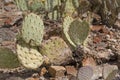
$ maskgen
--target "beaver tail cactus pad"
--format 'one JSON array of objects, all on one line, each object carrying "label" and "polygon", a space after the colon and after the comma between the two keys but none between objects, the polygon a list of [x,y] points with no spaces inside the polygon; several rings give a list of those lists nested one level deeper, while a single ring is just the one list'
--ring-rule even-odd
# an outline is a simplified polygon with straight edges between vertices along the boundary
[{"label": "beaver tail cactus pad", "polygon": [[90,30],[89,25],[90,24],[85,21],[82,21],[78,19],[73,19],[73,18],[68,16],[68,17],[65,18],[63,24],[63,31],[65,36],[71,45],[75,47],[78,45],[84,44],[84,42],[86,39],[88,35]]},{"label": "beaver tail cactus pad", "polygon": [[81,21],[77,19],[78,20],[75,20],[70,24],[68,33],[70,37],[70,38],[73,42],[73,44],[74,42],[76,46],[77,45],[84,44],[84,42],[89,34],[89,29],[90,31],[89,27],[89,23],[88,23],[85,21]]},{"label": "beaver tail cactus pad", "polygon": [[17,50],[18,58],[23,66],[29,69],[35,69],[41,66],[43,62],[43,57],[36,49],[32,48],[28,48],[28,47],[24,45],[25,46],[22,46],[18,44],[17,45]]},{"label": "beaver tail cactus pad", "polygon": [[15,68],[20,67],[20,65],[19,61],[17,57],[17,55],[16,55],[10,50],[6,48],[0,48],[0,68],[5,69],[11,69]]},{"label": "beaver tail cactus pad", "polygon": [[72,42],[68,33],[69,29],[68,26],[69,28],[70,22],[71,24],[74,20],[72,17],[68,16],[64,18],[63,27],[63,32],[66,38],[69,42],[69,43],[74,46],[76,45]]},{"label": "beaver tail cactus pad", "polygon": [[26,0],[14,0],[18,8],[23,11],[28,10],[28,9],[27,5]]},{"label": "beaver tail cactus pad", "polygon": [[42,54],[43,55],[44,55],[49,58],[49,60],[51,63],[52,64],[56,65],[65,64],[69,62],[72,58],[72,53],[70,49],[63,39],[59,37],[55,36],[57,37],[52,37],[46,41],[42,43],[41,50],[40,50]]},{"label": "beaver tail cactus pad", "polygon": [[33,13],[29,13],[31,14],[28,14],[25,18],[23,22],[22,31],[22,36],[23,40],[27,43],[30,43],[31,46],[39,46],[40,45],[43,38],[44,31],[44,27],[43,20],[40,18],[41,17]]}]

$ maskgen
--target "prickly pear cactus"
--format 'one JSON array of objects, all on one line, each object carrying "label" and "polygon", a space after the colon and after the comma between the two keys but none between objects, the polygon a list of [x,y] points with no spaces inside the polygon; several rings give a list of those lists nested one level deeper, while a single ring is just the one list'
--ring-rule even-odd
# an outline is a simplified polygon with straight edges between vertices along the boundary
[{"label": "prickly pear cactus", "polygon": [[75,6],[74,8],[73,1],[71,0],[67,0],[65,4],[65,13],[64,11],[65,16],[68,15],[66,16],[71,15],[75,12]]},{"label": "prickly pear cactus", "polygon": [[68,17],[65,18],[63,24],[63,31],[65,36],[69,42],[69,43],[75,47],[81,44],[84,44],[84,42],[86,39],[89,33],[89,23],[85,22],[87,21],[82,21],[78,19],[73,19],[73,18],[68,16]]},{"label": "prickly pear cactus", "polygon": [[61,5],[61,1],[59,0],[46,0],[44,1],[45,9],[45,10],[49,12],[49,11],[53,11],[54,10],[59,6]]},{"label": "prickly pear cactus", "polygon": [[60,19],[60,9],[61,1],[59,0],[46,0],[45,3],[45,9],[48,13],[49,11],[48,15],[49,19],[54,20],[58,20],[59,17]]},{"label": "prickly pear cactus", "polygon": [[15,68],[20,67],[20,64],[18,60],[17,55],[16,55],[10,50],[6,48],[0,48],[0,68],[7,69],[11,69]]},{"label": "prickly pear cactus", "polygon": [[29,0],[27,1],[28,7],[28,9],[32,11],[33,12],[34,12],[38,11],[39,13],[40,9],[43,9],[44,7],[43,2],[45,1],[41,0]]},{"label": "prickly pear cactus", "polygon": [[52,12],[51,11],[48,15],[48,18],[51,20],[56,20],[60,19],[60,12],[56,10]]},{"label": "prickly pear cactus", "polygon": [[42,43],[41,48],[41,50],[40,50],[43,56],[44,54],[47,58],[48,56],[48,58],[50,62],[51,63],[55,65],[58,65],[62,64],[67,63],[72,59],[72,53],[70,49],[63,39],[59,37],[51,37],[50,39]]},{"label": "prickly pear cactus", "polygon": [[27,44],[26,46],[24,43],[24,46],[19,44],[17,44],[17,52],[19,61],[20,61],[23,66],[29,69],[35,69],[41,66],[43,62],[43,56],[34,48],[29,48]]},{"label": "prickly pear cactus", "polygon": [[107,26],[112,26],[115,22],[117,18],[118,12],[117,10],[120,6],[118,5],[119,3],[118,4],[116,0],[108,1],[110,0],[104,0],[106,1],[102,0],[102,7],[100,11],[101,17],[104,22]]},{"label": "prickly pear cactus", "polygon": [[79,6],[79,0],[72,0],[73,6],[76,8],[80,7]]},{"label": "prickly pear cactus", "polygon": [[68,33],[69,29],[68,26],[69,28],[70,22],[71,24],[74,20],[72,17],[68,16],[64,18],[63,27],[63,31],[65,36],[71,45],[75,46],[76,45],[72,42]]},{"label": "prickly pear cactus", "polygon": [[25,18],[23,22],[22,31],[22,36],[23,40],[27,43],[30,43],[31,46],[39,46],[41,43],[43,37],[44,31],[44,25],[42,19],[40,18],[41,17],[33,13],[29,13],[31,14],[28,14]]},{"label": "prickly pear cactus", "polygon": [[18,8],[23,11],[28,10],[28,9],[27,5],[26,0],[14,0]]}]

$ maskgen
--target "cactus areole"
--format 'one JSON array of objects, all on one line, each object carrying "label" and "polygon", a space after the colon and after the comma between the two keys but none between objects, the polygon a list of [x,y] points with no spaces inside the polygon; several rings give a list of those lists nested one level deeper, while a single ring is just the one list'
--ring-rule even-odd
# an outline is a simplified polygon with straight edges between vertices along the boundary
[{"label": "cactus areole", "polygon": [[27,43],[30,43],[31,46],[39,46],[40,45],[43,38],[44,31],[44,27],[43,20],[40,18],[41,17],[33,13],[29,13],[31,14],[28,14],[25,18],[23,22],[22,31],[22,36],[23,40]]}]

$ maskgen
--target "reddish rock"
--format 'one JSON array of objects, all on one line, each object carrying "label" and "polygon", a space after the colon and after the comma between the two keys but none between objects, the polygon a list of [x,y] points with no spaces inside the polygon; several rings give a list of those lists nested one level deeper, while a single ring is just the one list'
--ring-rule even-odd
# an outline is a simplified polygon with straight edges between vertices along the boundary
[{"label": "reddish rock", "polygon": [[75,76],[77,75],[77,71],[74,66],[66,66],[65,69],[66,67],[67,74],[69,74]]},{"label": "reddish rock", "polygon": [[96,66],[96,61],[91,57],[87,57],[86,59],[85,57],[82,61],[82,66]]},{"label": "reddish rock", "polygon": [[66,75],[64,75],[66,71],[66,69],[62,66],[50,66],[48,70],[48,71],[51,75],[53,77],[62,77]]},{"label": "reddish rock", "polygon": [[43,67],[40,72],[40,76],[44,76],[47,72],[47,69],[44,67]]}]

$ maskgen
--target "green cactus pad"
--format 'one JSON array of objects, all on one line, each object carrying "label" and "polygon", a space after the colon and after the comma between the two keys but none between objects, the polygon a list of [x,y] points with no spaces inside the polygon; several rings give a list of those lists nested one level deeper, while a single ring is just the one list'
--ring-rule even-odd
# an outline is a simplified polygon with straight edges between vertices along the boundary
[{"label": "green cactus pad", "polygon": [[31,46],[39,46],[40,45],[43,38],[44,30],[44,25],[42,19],[40,18],[41,17],[33,13],[29,13],[31,14],[28,14],[25,18],[23,22],[22,31],[22,36],[23,40],[27,43],[30,43]]},{"label": "green cactus pad", "polygon": [[28,9],[27,5],[26,0],[14,0],[18,8],[23,11],[28,10]]},{"label": "green cactus pad", "polygon": [[45,0],[45,9],[48,13],[49,11],[48,15],[49,19],[54,20],[58,20],[59,17],[60,19],[60,11],[59,6],[61,5],[61,1],[59,0]]},{"label": "green cactus pad", "polygon": [[42,0],[29,0],[27,1],[28,7],[32,12],[33,12],[37,11],[43,8],[43,4]]},{"label": "green cactus pad", "polygon": [[53,11],[56,7],[57,9],[57,5],[58,7],[61,3],[61,1],[59,0],[46,0],[44,1],[45,5],[44,3],[45,7],[45,10],[49,12],[49,11]]},{"label": "green cactus pad", "polygon": [[11,69],[15,68],[20,67],[20,65],[19,61],[17,57],[17,55],[16,55],[10,50],[6,48],[0,48],[0,68],[7,69]]},{"label": "green cactus pad", "polygon": [[84,42],[86,39],[88,35],[90,30],[89,31],[90,27],[89,29],[89,23],[88,23],[85,21],[81,21],[78,19],[73,19],[73,18],[68,16],[68,17],[65,18],[63,24],[63,29],[65,36],[69,42],[69,43],[75,47],[78,45],[83,44],[84,44]]},{"label": "green cactus pad", "polygon": [[23,66],[29,69],[35,69],[41,66],[43,62],[43,57],[36,49],[32,48],[28,48],[27,44],[26,47],[24,43],[24,46],[22,46],[18,44],[17,45],[17,50],[18,58]]},{"label": "green cactus pad", "polygon": [[75,20],[71,17],[69,16],[68,16],[64,18],[63,27],[63,32],[67,40],[68,40],[71,45],[76,46],[72,41],[70,38],[69,34],[68,33],[70,24]]},{"label": "green cactus pad", "polygon": [[83,43],[87,37],[89,33],[89,25],[86,21],[82,21],[82,22],[78,20],[74,20],[70,25],[68,33],[70,37],[70,38],[73,42],[74,43],[76,44],[74,45],[79,45]]},{"label": "green cactus pad", "polygon": [[72,0],[73,6],[77,9],[79,6],[79,0]]},{"label": "green cactus pad", "polygon": [[58,65],[66,63],[70,63],[69,62],[72,58],[72,53],[70,49],[63,39],[59,37],[52,37],[46,41],[42,43],[41,50],[40,50],[42,54],[43,55],[44,55],[49,58],[49,60],[52,64],[57,65]]},{"label": "green cactus pad", "polygon": [[71,0],[67,0],[65,6],[65,16],[68,15],[66,16],[70,15],[70,16],[75,12],[75,8],[73,4],[73,1]]}]

